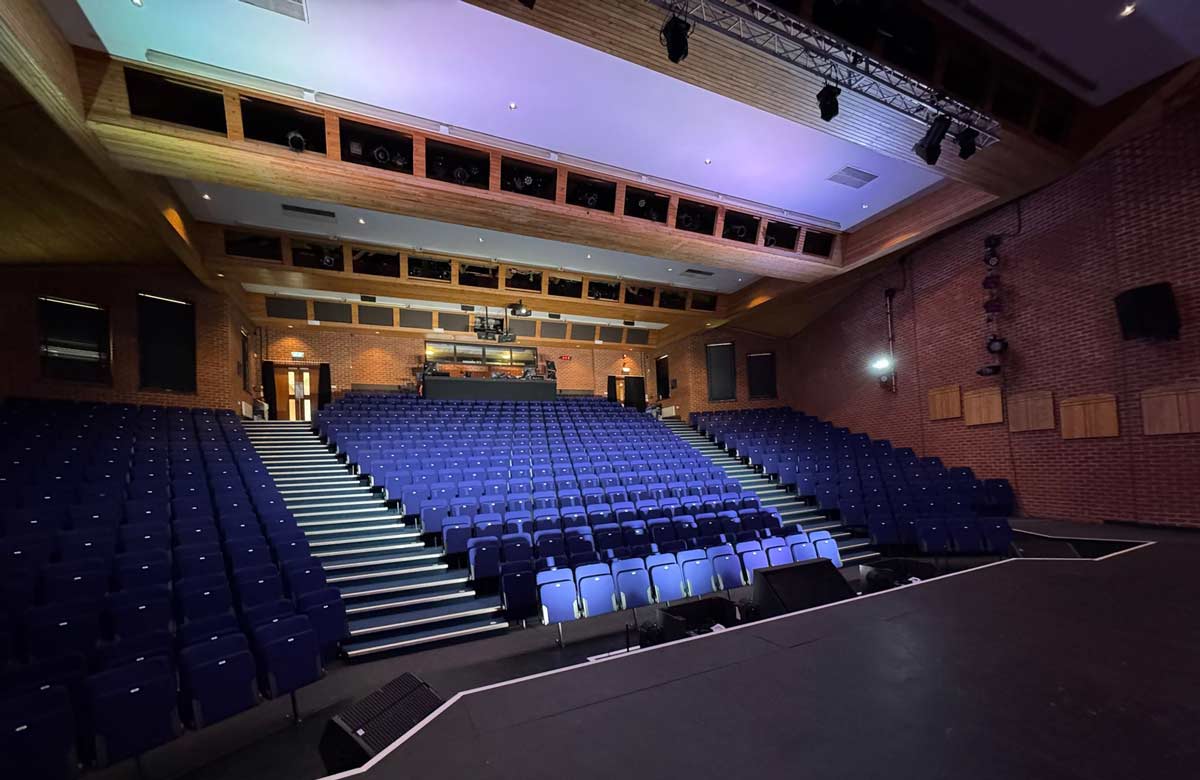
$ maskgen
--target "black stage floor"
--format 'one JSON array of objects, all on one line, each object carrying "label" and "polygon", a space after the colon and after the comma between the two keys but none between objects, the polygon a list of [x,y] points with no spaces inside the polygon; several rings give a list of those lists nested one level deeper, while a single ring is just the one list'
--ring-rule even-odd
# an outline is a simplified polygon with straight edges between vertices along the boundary
[{"label": "black stage floor", "polygon": [[[1015,560],[717,634],[454,695],[443,710],[372,765],[356,773],[359,778],[605,778],[624,777],[737,778],[797,776],[823,778],[1038,778],[1122,778],[1200,775],[1200,585],[1195,574],[1200,550],[1194,537],[1134,549],[1103,560]],[[1124,533],[1073,526],[1075,535],[1139,537],[1137,528]]]}]

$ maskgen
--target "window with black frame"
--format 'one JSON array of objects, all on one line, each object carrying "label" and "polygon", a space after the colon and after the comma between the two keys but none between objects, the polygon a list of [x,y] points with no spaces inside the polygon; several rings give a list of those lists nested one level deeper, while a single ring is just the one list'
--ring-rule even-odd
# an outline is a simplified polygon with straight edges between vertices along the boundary
[{"label": "window with black frame", "polygon": [[111,382],[111,355],[108,311],[103,307],[92,303],[52,297],[42,297],[37,300],[40,331],[40,353],[43,376],[48,378],[92,382]]}]

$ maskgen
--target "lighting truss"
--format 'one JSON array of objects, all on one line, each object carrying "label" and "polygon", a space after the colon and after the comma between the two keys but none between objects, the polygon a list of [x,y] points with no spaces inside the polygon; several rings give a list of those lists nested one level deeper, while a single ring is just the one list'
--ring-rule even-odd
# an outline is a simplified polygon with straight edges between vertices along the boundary
[{"label": "lighting truss", "polygon": [[978,132],[977,147],[984,148],[999,141],[1000,126],[998,121],[881,62],[827,33],[759,0],[646,0],[652,5],[687,17],[689,21],[709,28],[789,63],[830,83],[875,101],[927,127],[938,115],[947,115],[952,119],[951,136],[968,127]]}]

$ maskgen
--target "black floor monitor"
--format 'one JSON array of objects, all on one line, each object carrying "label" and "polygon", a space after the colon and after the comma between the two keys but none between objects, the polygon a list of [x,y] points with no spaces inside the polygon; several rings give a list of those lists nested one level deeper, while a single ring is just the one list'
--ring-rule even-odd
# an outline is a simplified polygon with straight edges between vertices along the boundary
[{"label": "black floor monitor", "polygon": [[755,572],[752,599],[761,618],[771,617],[847,599],[853,597],[855,593],[830,560],[816,559],[780,566],[760,569]]}]

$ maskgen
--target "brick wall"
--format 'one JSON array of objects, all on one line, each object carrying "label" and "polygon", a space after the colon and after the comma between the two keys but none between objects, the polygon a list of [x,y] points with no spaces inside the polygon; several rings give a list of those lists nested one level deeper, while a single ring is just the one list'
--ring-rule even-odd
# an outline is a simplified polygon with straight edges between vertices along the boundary
[{"label": "brick wall", "polygon": [[[272,326],[264,329],[266,359],[282,362],[330,363],[331,380],[336,392],[348,390],[352,384],[372,384],[389,385],[408,384],[413,381],[412,369],[423,362],[425,338],[420,336],[378,335],[364,331],[298,326],[289,329]],[[645,353],[611,348],[549,347],[539,347],[539,358],[556,361],[559,390],[586,391],[600,395],[605,394],[608,374],[620,376],[623,360],[631,369],[631,375],[645,374]],[[291,354],[294,350],[306,353],[303,361],[293,361]],[[648,386],[653,377],[647,377]],[[561,359],[565,354],[570,360]]]},{"label": "brick wall", "polygon": [[[899,266],[869,282],[793,340],[789,368],[783,381],[791,405],[835,422],[943,458],[948,464],[972,466],[980,476],[1013,479],[1023,515],[1092,521],[1135,519],[1146,522],[1200,525],[1200,435],[1143,436],[1139,394],[1148,387],[1200,379],[1200,106],[1194,106],[1151,134],[1126,143],[1067,178],[1023,199],[1020,212],[1011,204],[940,236],[912,253],[906,272]],[[927,403],[929,388],[959,383],[963,390],[999,384],[1006,393],[1050,389],[1059,398],[1090,393],[1116,393],[1119,402],[1120,438],[1063,440],[1058,430],[1009,433],[1007,423],[967,428],[961,420],[929,421]],[[1184,325],[1180,341],[1161,343],[1122,340],[1112,298],[1123,289],[1160,281],[1172,282]],[[1000,250],[1006,305],[998,328],[1011,344],[1002,378],[980,378],[974,371],[988,362],[983,346],[987,333],[982,314],[983,238],[996,233],[1008,234]],[[898,394],[885,393],[866,369],[871,357],[885,350],[884,288],[896,287]]]},{"label": "brick wall", "polygon": [[[166,267],[92,266],[49,266],[42,268],[6,268],[0,296],[4,336],[0,350],[5,370],[0,371],[0,394],[99,401],[223,408],[237,408],[238,402],[252,397],[243,391],[236,365],[240,359],[239,328],[251,326],[224,296],[201,285],[186,270]],[[108,309],[112,349],[112,380],[109,385],[48,379],[41,376],[37,297],[55,296],[102,305]],[[139,382],[136,300],[138,291],[186,300],[195,304],[197,344],[197,393],[141,391]]]},{"label": "brick wall", "polygon": [[[747,354],[762,352],[775,352],[776,358],[777,390],[782,397],[783,374],[787,359],[788,342],[730,328],[717,328],[667,345],[650,357],[649,374],[654,375],[653,358],[667,354],[669,375],[677,384],[666,403],[675,404],[682,419],[692,412],[732,409],[777,407],[786,403],[781,398],[750,400],[747,373]],[[706,344],[733,342],[735,355],[736,400],[711,402],[708,398]]]}]

